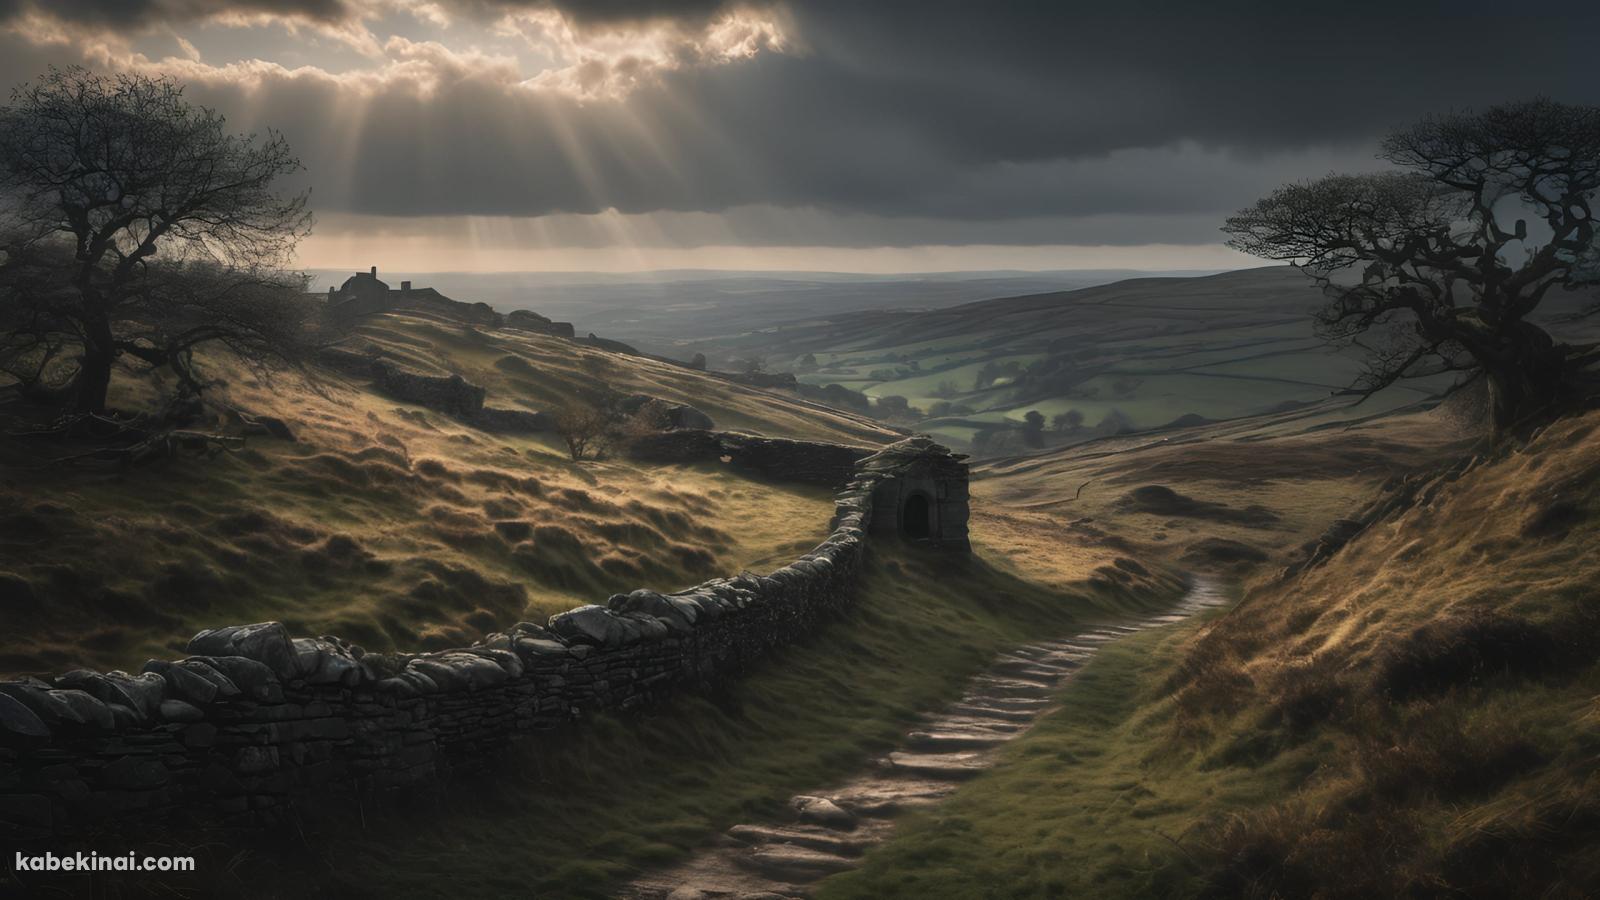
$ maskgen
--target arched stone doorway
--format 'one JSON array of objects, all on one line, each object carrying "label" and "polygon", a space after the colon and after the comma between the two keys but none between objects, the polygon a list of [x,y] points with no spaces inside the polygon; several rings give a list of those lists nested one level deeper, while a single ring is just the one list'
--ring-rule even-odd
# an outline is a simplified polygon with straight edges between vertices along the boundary
[{"label": "arched stone doorway", "polygon": [[888,446],[857,464],[872,485],[870,532],[884,534],[897,534],[953,551],[966,552],[970,550],[967,527],[969,515],[968,467],[961,456],[923,436],[915,436]]},{"label": "arched stone doorway", "polygon": [[902,533],[907,537],[915,539],[925,539],[930,537],[933,531],[932,524],[932,509],[927,494],[916,492],[909,495],[906,499],[901,512],[901,523]]}]

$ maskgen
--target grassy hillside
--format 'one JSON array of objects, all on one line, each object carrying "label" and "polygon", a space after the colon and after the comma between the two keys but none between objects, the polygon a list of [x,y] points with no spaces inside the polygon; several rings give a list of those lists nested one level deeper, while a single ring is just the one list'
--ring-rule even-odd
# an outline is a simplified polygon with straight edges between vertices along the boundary
[{"label": "grassy hillside", "polygon": [[1032,456],[992,460],[974,467],[974,509],[1012,522],[1019,553],[1040,558],[1073,553],[1072,547],[1060,548],[1055,536],[1064,532],[1091,546],[1106,529],[1112,529],[1130,553],[1184,567],[1215,567],[1241,572],[1265,564],[1281,565],[1338,519],[1357,511],[1385,481],[1400,473],[1430,466],[1463,450],[1471,440],[1447,410],[1379,417],[1334,427],[1314,409],[1156,433],[1105,438]]},{"label": "grassy hillside", "polygon": [[[0,443],[0,604],[7,626],[0,638],[0,672],[58,671],[75,666],[136,667],[150,656],[171,656],[198,628],[279,618],[300,634],[337,634],[369,647],[414,649],[459,643],[494,629],[644,585],[673,590],[718,574],[779,564],[823,536],[833,506],[826,490],[754,482],[716,467],[648,467],[621,461],[570,463],[553,435],[496,435],[374,392],[367,380],[316,370],[314,382],[266,382],[217,362],[207,370],[226,383],[211,393],[219,403],[286,420],[298,440],[253,437],[237,452],[122,469],[51,463],[60,446],[12,438]],[[522,332],[481,330],[445,319],[393,314],[369,319],[350,343],[421,372],[458,374],[488,388],[491,405],[542,410],[597,387],[691,403],[724,427],[871,445],[894,436],[863,420],[745,388],[696,372]],[[135,407],[155,386],[121,378],[116,403]]]},{"label": "grassy hillside", "polygon": [[1324,564],[1288,579],[1264,581],[1236,607],[1205,622],[1111,646],[1067,688],[1062,709],[1008,749],[1008,764],[975,781],[945,805],[910,822],[900,837],[871,856],[867,867],[826,882],[823,897],[1119,896],[1322,897],[1409,896],[1586,896],[1600,880],[1600,813],[1597,619],[1592,600],[1600,575],[1600,412],[1555,424],[1520,451],[1414,484],[1416,501],[1372,527]]},{"label": "grassy hillside", "polygon": [[[1048,419],[1075,413],[1080,423],[1049,434],[1049,443],[1073,442],[1130,429],[1144,430],[1183,420],[1225,420],[1325,401],[1332,392],[1349,386],[1362,371],[1361,355],[1328,347],[1314,333],[1310,312],[1322,303],[1321,293],[1306,278],[1288,267],[1269,267],[1201,277],[1138,278],[1078,290],[1002,298],[925,311],[879,311],[817,316],[707,342],[727,354],[766,355],[769,368],[795,371],[803,382],[816,385],[838,384],[874,398],[902,396],[928,419],[916,427],[961,444],[985,430],[1019,422],[1034,409]],[[1424,401],[1449,381],[1405,383],[1337,417],[1359,417]],[[1551,316],[1581,301],[1558,294],[1547,303]]]}]

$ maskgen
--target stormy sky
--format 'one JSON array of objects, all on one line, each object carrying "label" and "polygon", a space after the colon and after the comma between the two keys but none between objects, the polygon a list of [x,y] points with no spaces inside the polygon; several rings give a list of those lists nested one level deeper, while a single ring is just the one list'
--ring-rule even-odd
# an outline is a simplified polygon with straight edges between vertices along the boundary
[{"label": "stormy sky", "polygon": [[1591,2],[1086,3],[638,0],[0,0],[0,77],[14,85],[56,63],[166,74],[184,82],[192,99],[224,110],[238,129],[283,131],[304,162],[320,224],[301,252],[306,266],[473,270],[723,267],[870,271],[1082,267],[1195,268],[1250,264],[1220,246],[1222,217],[1283,181],[1375,167],[1373,144],[1387,130],[1424,114],[1537,95],[1600,104],[1592,60],[1600,34],[1600,4]]}]

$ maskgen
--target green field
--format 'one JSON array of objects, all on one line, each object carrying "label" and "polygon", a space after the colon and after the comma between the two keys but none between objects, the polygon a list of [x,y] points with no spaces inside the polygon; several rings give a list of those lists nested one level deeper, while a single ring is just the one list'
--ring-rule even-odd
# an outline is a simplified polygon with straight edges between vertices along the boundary
[{"label": "green field", "polygon": [[[689,343],[715,354],[764,356],[770,370],[794,370],[802,382],[819,387],[836,383],[874,399],[901,396],[923,415],[918,428],[963,445],[985,430],[1019,423],[1034,409],[1048,417],[1074,412],[1083,418],[1080,427],[1048,432],[1043,445],[1058,445],[1125,430],[1155,429],[1181,419],[1228,420],[1270,412],[1292,405],[1323,403],[1362,374],[1362,351],[1327,346],[1314,332],[1311,312],[1322,300],[1317,288],[1291,268],[1269,267],[1202,277],[1142,278],[1071,291],[988,300],[940,309],[846,313],[811,317],[747,333]],[[1424,402],[1450,386],[1446,377],[1398,385],[1345,414],[1353,418]],[[934,412],[940,403],[954,405],[954,413]],[[1552,308],[1577,301],[1555,297]]]}]

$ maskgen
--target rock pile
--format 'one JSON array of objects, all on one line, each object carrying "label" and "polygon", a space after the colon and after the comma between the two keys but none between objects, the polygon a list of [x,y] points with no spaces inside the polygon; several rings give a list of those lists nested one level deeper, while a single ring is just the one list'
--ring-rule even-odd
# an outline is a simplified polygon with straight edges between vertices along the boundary
[{"label": "rock pile", "polygon": [[529,310],[519,309],[504,315],[504,327],[572,339],[575,335],[574,326],[569,322],[556,322],[545,316]]}]

